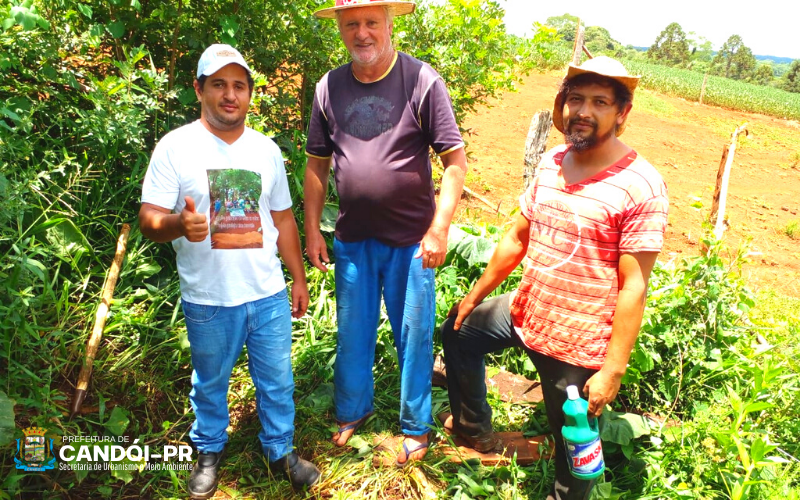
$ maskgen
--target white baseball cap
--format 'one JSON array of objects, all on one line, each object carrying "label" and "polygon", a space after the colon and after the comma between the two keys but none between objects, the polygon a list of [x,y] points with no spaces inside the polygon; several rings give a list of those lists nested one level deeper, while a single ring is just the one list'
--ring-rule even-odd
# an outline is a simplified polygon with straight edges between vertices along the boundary
[{"label": "white baseball cap", "polygon": [[199,60],[196,77],[199,78],[204,75],[209,76],[215,73],[226,65],[233,63],[240,65],[250,74],[251,70],[238,50],[227,44],[213,44],[206,49]]}]

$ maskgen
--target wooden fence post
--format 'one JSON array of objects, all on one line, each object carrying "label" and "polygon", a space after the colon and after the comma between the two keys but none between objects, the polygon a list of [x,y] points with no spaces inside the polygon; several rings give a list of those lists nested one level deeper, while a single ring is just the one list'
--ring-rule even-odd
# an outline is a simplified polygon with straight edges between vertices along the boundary
[{"label": "wooden fence post", "polygon": [[583,51],[585,31],[581,24],[580,18],[578,19],[574,45],[573,50],[572,64],[576,66],[580,64],[581,55]]},{"label": "wooden fence post", "polygon": [[545,150],[548,137],[552,124],[552,111],[545,109],[537,112],[533,117],[531,121],[526,141],[524,156],[524,169],[523,178],[526,192],[536,173],[536,169]]},{"label": "wooden fence post", "polygon": [[732,133],[730,145],[723,150],[722,158],[718,172],[716,185],[710,217],[710,221],[716,219],[714,227],[714,237],[720,240],[725,228],[725,216],[726,200],[730,174],[736,148],[738,135],[743,132],[747,135],[747,123],[743,123]]},{"label": "wooden fence post", "polygon": [[706,86],[707,81],[708,77],[708,73],[706,73],[702,84],[700,96],[699,100],[699,104],[703,105],[703,102]]}]

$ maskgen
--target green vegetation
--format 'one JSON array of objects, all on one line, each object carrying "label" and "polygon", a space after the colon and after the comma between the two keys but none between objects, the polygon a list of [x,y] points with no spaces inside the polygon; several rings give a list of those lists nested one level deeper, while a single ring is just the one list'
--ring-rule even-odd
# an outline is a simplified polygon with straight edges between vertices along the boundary
[{"label": "green vegetation", "polygon": [[[155,143],[165,132],[197,117],[190,81],[199,53],[214,40],[238,44],[258,72],[250,125],[273,135],[284,152],[298,218],[302,219],[303,133],[312,85],[327,70],[346,59],[332,24],[311,18],[321,0],[246,2],[227,0],[187,3],[14,0],[0,7],[0,66],[4,71],[0,89],[0,421],[0,498],[183,498],[188,471],[51,471],[29,474],[14,468],[15,441],[25,426],[43,426],[59,448],[65,436],[129,436],[155,448],[184,441],[193,417],[188,402],[191,368],[173,251],[143,239],[135,224],[142,178]],[[709,253],[692,259],[660,264],[654,272],[645,323],[624,389],[605,422],[604,443],[609,471],[596,493],[599,498],[796,498],[800,497],[799,434],[798,301],[769,295],[753,297],[741,276],[742,253],[727,259],[719,243],[709,242]],[[297,408],[297,447],[326,471],[319,497],[342,499],[419,498],[430,489],[411,469],[373,468],[371,438],[398,433],[396,396],[399,381],[388,320],[382,317],[376,356],[376,414],[345,450],[329,443],[332,414],[332,374],[336,328],[332,276],[309,268],[310,314],[294,323],[293,346]],[[512,86],[519,71],[535,65],[558,68],[569,54],[553,29],[540,25],[533,41],[504,37],[500,10],[494,2],[453,0],[420,4],[419,17],[396,20],[397,44],[443,71],[460,118],[493,93]],[[231,386],[231,441],[220,490],[235,498],[292,498],[289,483],[269,477],[256,437],[259,424],[253,408],[253,389],[243,356],[234,371]],[[418,469],[442,499],[540,499],[553,479],[553,463],[546,460],[530,467],[455,465],[433,454]],[[437,273],[437,322],[479,277],[502,228],[465,226],[454,230],[447,262]],[[67,409],[121,223],[134,225],[82,415],[68,421]],[[491,393],[497,430],[548,431],[543,409],[505,403]],[[489,363],[531,377],[534,370],[525,356],[509,351]],[[333,193],[323,223],[329,233],[337,205]],[[448,406],[445,391],[434,391],[434,413]],[[645,96],[640,103],[668,115],[673,111]],[[514,289],[521,274],[518,269],[497,293]]]},{"label": "green vegetation", "polygon": [[[743,111],[758,113],[794,120],[800,120],[800,94],[787,92],[779,89],[751,84],[715,76],[708,76],[703,103],[710,105]],[[642,75],[641,85],[645,88],[693,101],[699,101],[704,75],[690,70],[669,67],[633,60],[623,60],[629,72]]]},{"label": "green vegetation", "polygon": [[657,116],[666,117],[675,116],[677,113],[677,109],[665,100],[659,97],[659,95],[648,89],[637,89],[635,97],[635,108],[637,112],[643,111]]},{"label": "green vegetation", "polygon": [[781,81],[781,88],[789,92],[800,93],[800,60],[794,60]]},{"label": "green vegetation", "polygon": [[750,49],[744,45],[742,38],[738,35],[732,35],[723,45],[717,53],[712,62],[712,70],[714,74],[738,80],[747,79],[751,77],[755,69],[756,61]]},{"label": "green vegetation", "polygon": [[800,239],[800,221],[794,220],[789,222],[783,231],[785,235],[794,240]]},{"label": "green vegetation", "polygon": [[677,66],[686,64],[689,60],[690,56],[689,45],[685,34],[678,23],[671,23],[661,32],[647,52],[647,57],[661,64],[669,66]]}]

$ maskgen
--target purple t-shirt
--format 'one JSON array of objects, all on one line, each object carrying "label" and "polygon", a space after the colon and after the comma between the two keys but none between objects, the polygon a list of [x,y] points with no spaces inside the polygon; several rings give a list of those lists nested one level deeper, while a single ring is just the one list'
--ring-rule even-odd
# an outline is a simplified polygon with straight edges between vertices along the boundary
[{"label": "purple t-shirt", "polygon": [[437,72],[427,64],[398,51],[388,73],[378,81],[367,84],[357,81],[349,63],[329,72],[317,84],[310,122],[306,150],[310,157],[333,158],[334,176],[340,202],[335,234],[340,241],[351,242],[374,238],[395,248],[419,243],[432,222],[435,206],[429,147],[440,156],[464,146],[454,115],[445,84]]}]

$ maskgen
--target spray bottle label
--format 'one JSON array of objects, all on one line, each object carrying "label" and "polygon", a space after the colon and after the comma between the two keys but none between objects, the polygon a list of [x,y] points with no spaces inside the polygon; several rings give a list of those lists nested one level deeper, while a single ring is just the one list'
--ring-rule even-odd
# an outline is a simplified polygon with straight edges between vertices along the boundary
[{"label": "spray bottle label", "polygon": [[597,438],[587,443],[583,443],[579,444],[570,442],[565,439],[564,442],[572,473],[587,476],[596,474],[604,470],[604,461],[602,451],[602,446],[599,436]]}]

